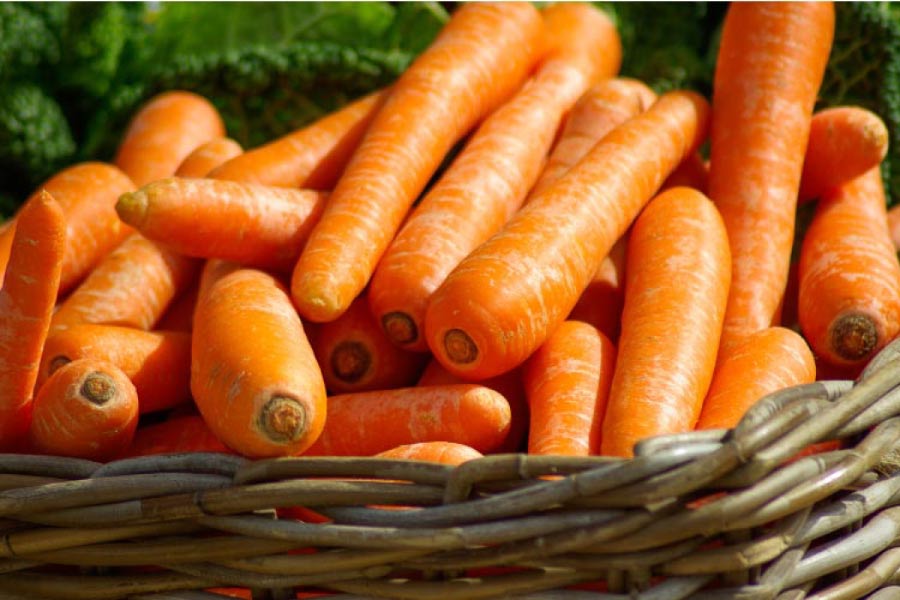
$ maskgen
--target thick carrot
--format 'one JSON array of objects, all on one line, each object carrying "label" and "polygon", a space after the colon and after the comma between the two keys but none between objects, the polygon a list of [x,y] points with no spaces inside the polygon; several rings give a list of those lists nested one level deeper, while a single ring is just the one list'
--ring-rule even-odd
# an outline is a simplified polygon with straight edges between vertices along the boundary
[{"label": "thick carrot", "polygon": [[518,2],[500,3],[462,3],[434,41],[397,80],[339,180],[322,216],[295,266],[291,287],[292,296],[301,316],[320,323],[338,317],[362,291],[408,211],[455,142],[518,89],[542,51],[542,23],[540,14],[532,4]]},{"label": "thick carrot", "polygon": [[365,293],[353,301],[349,309],[336,320],[318,325],[310,335],[310,341],[322,371],[327,389],[331,393],[357,392],[410,386],[414,384],[425,366],[427,355],[406,351],[392,344],[369,309]]},{"label": "thick carrot", "polygon": [[387,96],[387,91],[378,91],[363,97],[332,113],[326,115],[303,128],[247,152],[230,160],[210,173],[211,178],[266,185],[324,190],[332,189],[375,115]]},{"label": "thick carrot", "polygon": [[719,208],[728,231],[733,263],[733,278],[722,340],[725,347],[745,335],[770,326],[777,321],[776,315],[786,284],[792,246],[798,190],[814,104],[831,48],[834,25],[834,8],[831,2],[737,3],[731,4],[726,15],[714,77],[709,186],[709,195]]},{"label": "thick carrot", "polygon": [[224,124],[217,110],[208,100],[191,92],[176,90],[162,93],[148,100],[133,117],[115,156],[114,163],[131,177],[132,181],[139,187],[158,179],[173,175],[185,158],[198,146],[214,139],[226,136]]},{"label": "thick carrot", "polygon": [[425,461],[447,464],[455,466],[471,460],[483,457],[482,453],[469,446],[458,443],[435,441],[437,442],[425,442],[403,445],[376,454],[376,457]]},{"label": "thick carrot", "polygon": [[629,240],[627,262],[625,300],[617,358],[602,430],[601,454],[631,457],[635,442],[654,435],[689,431],[695,427],[714,372],[728,293],[731,263],[727,235],[721,218],[713,203],[701,193],[689,188],[672,188],[652,200],[635,222]]},{"label": "thick carrot", "polygon": [[131,328],[106,325],[82,324],[52,333],[47,338],[41,360],[37,386],[41,386],[54,372],[67,363],[83,358],[90,358],[110,363],[121,369],[134,385],[137,391],[140,413],[147,413],[169,408],[190,400],[190,375],[191,337],[188,332],[160,331],[150,332]]},{"label": "thick carrot", "polygon": [[879,168],[875,167],[863,175],[825,193],[820,199],[800,250],[799,271],[799,299],[798,310],[801,329],[815,352],[829,363],[851,366],[865,362],[900,332],[900,266],[887,226],[885,195]]},{"label": "thick carrot", "polygon": [[200,268],[200,261],[182,256],[135,233],[108,255],[62,303],[53,316],[51,327],[56,330],[82,323],[112,324],[147,330],[152,328],[175,297],[190,285]]},{"label": "thick carrot", "polygon": [[248,457],[280,456],[300,453],[317,439],[325,421],[326,393],[322,374],[286,289],[275,279],[264,272],[211,261],[205,269],[194,319],[192,354],[191,389],[197,406],[212,431],[229,447]]},{"label": "thick carrot", "polygon": [[767,394],[798,384],[813,382],[816,377],[815,359],[810,348],[802,336],[792,330],[775,326],[749,335],[727,351],[719,360],[695,429],[734,428],[750,406]]},{"label": "thick carrot", "polygon": [[132,382],[118,367],[101,360],[83,358],[66,364],[57,370],[37,392],[33,405],[33,417],[30,430],[30,442],[33,449],[41,453],[102,461],[114,459],[131,443],[138,422],[138,397]]},{"label": "thick carrot", "polygon": [[522,204],[542,168],[563,116],[598,77],[608,77],[618,70],[621,53],[620,40],[610,19],[601,10],[579,3],[553,5],[543,11],[552,48],[535,75],[515,96],[487,118],[443,176],[421,201],[402,229],[390,244],[373,275],[368,294],[373,310],[392,341],[408,350],[428,352],[422,325],[429,297],[458,263],[476,247],[495,233]]},{"label": "thick carrot", "polygon": [[506,224],[503,229],[465,258],[433,295],[426,313],[426,338],[435,357],[449,370],[469,379],[488,378],[520,365],[569,314],[610,250],[671,171],[705,139],[709,105],[699,94],[678,90],[664,95],[645,112],[627,121],[604,137],[580,162],[543,193],[535,197]]},{"label": "thick carrot", "polygon": [[859,106],[840,106],[821,110],[813,115],[810,126],[809,139],[804,160],[799,193],[799,202],[818,198],[828,190],[859,176],[881,163],[888,150],[889,135],[885,122],[876,114]]},{"label": "thick carrot", "polygon": [[226,162],[241,154],[243,150],[240,144],[231,138],[221,137],[209,141],[198,146],[184,159],[173,174],[180,177],[205,177],[213,170],[219,167]]},{"label": "thick carrot", "polygon": [[528,454],[586,456],[598,454],[600,450],[601,429],[616,359],[616,350],[611,341],[593,326],[579,321],[565,321],[526,362],[523,371],[524,380],[531,416],[528,438]]},{"label": "thick carrot", "polygon": [[63,257],[65,251],[66,224],[62,210],[49,193],[43,192],[27,201],[19,213],[5,278],[0,294],[0,450],[9,451],[25,439],[30,419],[32,400],[43,345],[49,330],[50,320],[57,295]]},{"label": "thick carrot", "polygon": [[454,442],[467,445],[483,453],[491,452],[501,444],[506,436],[510,425],[510,410],[506,399],[492,389],[476,384],[458,384],[456,385],[402,388],[330,396],[328,400],[328,417],[321,435],[305,455],[370,456],[401,445],[432,441]]},{"label": "thick carrot", "polygon": [[[120,221],[114,210],[116,200],[120,194],[134,190],[134,185],[124,173],[114,166],[99,162],[85,162],[70,166],[57,173],[41,184],[31,197],[35,197],[45,190],[58,202],[66,217],[67,235],[67,244],[63,262],[59,295],[65,294],[95,267],[99,261],[126,238],[133,231]],[[0,283],[8,258],[8,252],[4,253],[2,248],[8,248],[15,231],[15,219],[12,219],[9,228],[0,233]]]},{"label": "thick carrot", "polygon": [[119,457],[123,458],[163,454],[194,452],[213,452],[234,453],[215,436],[201,416],[197,415],[189,415],[170,419],[138,428],[131,443]]},{"label": "thick carrot", "polygon": [[609,253],[602,261],[600,267],[578,299],[568,317],[569,320],[576,320],[591,324],[612,341],[616,341],[620,333],[621,313],[624,302],[625,272],[627,247],[627,232],[613,246]]},{"label": "thick carrot", "polygon": [[208,179],[171,177],[156,181],[132,193],[121,195],[115,208],[123,221],[135,227],[142,235],[186,256],[223,259],[258,268],[287,271],[293,266],[312,229],[321,216],[326,203],[326,193],[313,191]]}]

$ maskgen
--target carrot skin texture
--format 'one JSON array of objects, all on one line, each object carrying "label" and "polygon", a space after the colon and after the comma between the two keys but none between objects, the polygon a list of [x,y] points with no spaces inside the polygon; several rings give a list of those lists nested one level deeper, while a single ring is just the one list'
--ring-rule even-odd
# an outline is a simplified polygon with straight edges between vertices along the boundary
[{"label": "carrot skin texture", "polygon": [[184,159],[173,174],[179,177],[205,177],[212,171],[234,157],[241,155],[243,149],[240,144],[231,138],[221,137],[209,141],[198,146]]},{"label": "carrot skin texture", "polygon": [[326,396],[323,378],[299,318],[283,285],[264,272],[211,261],[204,272],[194,320],[191,373],[191,388],[196,404],[213,433],[231,448],[248,457],[267,457],[291,455],[302,452],[319,436],[325,422]]},{"label": "carrot skin texture", "polygon": [[714,78],[709,182],[709,197],[717,204],[728,230],[733,263],[733,277],[722,341],[723,347],[754,331],[766,328],[777,322],[777,311],[785,288],[791,255],[798,190],[813,109],[831,48],[834,28],[834,8],[830,2],[747,3],[730,4],[725,20]]},{"label": "carrot skin texture", "polygon": [[616,350],[611,341],[593,326],[579,321],[565,321],[526,362],[523,371],[524,380],[531,416],[528,440],[528,453],[542,455],[587,456],[598,454],[600,450],[601,429],[615,364]]},{"label": "carrot skin texture", "polygon": [[427,341],[435,357],[449,370],[467,379],[481,379],[500,374],[522,363],[569,314],[603,260],[671,170],[705,138],[709,104],[696,93],[679,91],[664,95],[651,108],[621,125],[602,139],[575,167],[513,216],[501,230],[462,261],[432,296],[425,319]]},{"label": "carrot skin texture", "polygon": [[234,451],[225,446],[211,431],[201,416],[197,415],[190,415],[169,419],[159,423],[138,428],[131,443],[118,458],[127,458],[160,454],[195,452],[218,452],[234,454]]},{"label": "carrot skin texture", "polygon": [[432,43],[398,79],[350,160],[294,268],[290,291],[301,316],[316,322],[332,320],[342,313],[367,284],[381,256],[396,233],[408,211],[454,143],[520,87],[542,50],[542,24],[539,12],[528,3],[485,3],[462,4]]},{"label": "carrot skin texture", "polygon": [[258,268],[289,272],[325,207],[328,194],[320,192],[209,179],[181,178],[171,177],[153,182],[132,193],[122,195],[116,205],[119,217],[136,228],[142,235],[186,256],[227,260]]},{"label": "carrot skin texture", "polygon": [[114,164],[127,173],[136,186],[140,187],[155,180],[173,175],[187,156],[200,145],[225,135],[224,123],[214,106],[206,99],[191,92],[176,90],[160,94],[152,98],[141,107],[131,120],[114,159]]},{"label": "carrot skin texture", "polygon": [[801,329],[815,352],[826,361],[837,365],[852,366],[864,363],[900,332],[900,265],[888,231],[885,196],[879,168],[875,167],[863,175],[823,194],[801,246],[799,266],[799,297],[798,312]]},{"label": "carrot skin texture", "polygon": [[749,408],[766,395],[791,386],[815,381],[816,375],[815,359],[810,348],[801,335],[789,329],[776,326],[749,335],[726,352],[719,360],[695,429],[734,428]]},{"label": "carrot skin texture", "polygon": [[672,188],[653,199],[636,221],[629,238],[625,298],[616,364],[602,430],[601,454],[630,457],[636,442],[652,435],[690,431],[696,424],[714,372],[730,280],[730,259],[727,235],[721,218],[713,203],[701,193],[689,188]]},{"label": "carrot skin texture", "polygon": [[399,459],[427,461],[456,466],[468,461],[483,457],[482,453],[464,444],[445,442],[423,442],[412,444],[402,445],[376,454],[377,457]]},{"label": "carrot skin texture", "polygon": [[43,192],[26,202],[19,213],[4,282],[0,294],[0,450],[11,451],[25,439],[29,425],[35,384],[43,345],[49,330],[50,320],[56,299],[66,245],[66,224],[62,209],[49,193]]}]

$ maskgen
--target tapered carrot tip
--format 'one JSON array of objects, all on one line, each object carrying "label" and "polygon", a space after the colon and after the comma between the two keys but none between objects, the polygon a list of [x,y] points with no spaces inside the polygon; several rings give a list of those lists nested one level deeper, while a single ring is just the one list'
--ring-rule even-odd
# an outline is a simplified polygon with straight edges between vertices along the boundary
[{"label": "tapered carrot tip", "polygon": [[112,399],[116,396],[116,385],[112,378],[105,374],[99,371],[88,374],[84,379],[80,391],[81,396],[92,403],[101,406]]},{"label": "tapered carrot tip", "polygon": [[845,360],[852,361],[858,360],[863,358],[873,351],[878,341],[878,335],[876,326],[873,320],[866,315],[859,313],[849,313],[836,319],[831,329],[831,345],[836,354]]},{"label": "tapered carrot tip", "polygon": [[478,349],[476,345],[469,335],[460,329],[451,329],[444,335],[444,345],[445,351],[450,360],[457,364],[468,364],[474,362],[478,356]]},{"label": "tapered carrot tip", "polygon": [[344,341],[337,345],[332,352],[330,359],[331,368],[337,378],[347,383],[356,383],[367,373],[372,363],[372,355],[363,344],[353,341]]},{"label": "tapered carrot tip", "polygon": [[146,194],[139,190],[134,192],[128,192],[120,196],[116,204],[115,209],[120,219],[124,222],[135,227],[139,227],[146,218],[148,207],[148,200]]},{"label": "tapered carrot tip", "polygon": [[307,424],[307,415],[302,405],[294,399],[286,396],[273,396],[265,405],[260,412],[259,423],[260,429],[272,442],[281,443],[289,443],[297,441],[304,435]]},{"label": "tapered carrot tip", "polygon": [[385,314],[382,318],[382,325],[385,332],[389,339],[394,343],[398,345],[403,345],[413,343],[417,341],[419,336],[418,329],[411,317],[405,313],[397,311]]}]

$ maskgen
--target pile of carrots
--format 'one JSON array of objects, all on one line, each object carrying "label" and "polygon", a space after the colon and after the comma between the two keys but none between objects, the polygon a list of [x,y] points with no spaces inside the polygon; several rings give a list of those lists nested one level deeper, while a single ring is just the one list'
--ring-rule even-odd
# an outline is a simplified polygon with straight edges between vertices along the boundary
[{"label": "pile of carrots", "polygon": [[[832,43],[835,9],[828,3],[734,3],[726,16],[711,99],[685,89],[657,95],[640,81],[618,77],[622,49],[615,27],[602,11],[584,2],[536,6],[514,3],[463,3],[434,41],[396,82],[263,147],[244,149],[228,137],[212,102],[186,90],[157,95],[135,114],[112,163],[75,163],[47,180],[0,229],[0,450],[107,460],[162,452],[223,451],[254,458],[293,455],[383,455],[456,464],[492,452],[631,456],[637,440],[665,433],[734,426],[750,405],[772,391],[821,378],[852,377],[900,331],[900,212],[889,220],[878,166],[887,150],[887,130],[879,116],[853,105],[813,111]],[[796,227],[798,205],[817,202],[808,231]]]}]

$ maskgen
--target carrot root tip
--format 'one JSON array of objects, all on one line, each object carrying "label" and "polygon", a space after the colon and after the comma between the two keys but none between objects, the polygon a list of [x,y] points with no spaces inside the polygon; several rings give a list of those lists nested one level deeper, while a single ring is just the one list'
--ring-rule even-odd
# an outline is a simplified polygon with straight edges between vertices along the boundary
[{"label": "carrot root tip", "polygon": [[852,313],[840,316],[834,323],[831,329],[831,346],[835,353],[844,360],[855,361],[862,359],[871,353],[877,345],[878,339],[878,334],[876,326],[872,319],[866,315],[858,313]]},{"label": "carrot root tip", "polygon": [[305,409],[296,399],[283,396],[273,396],[262,408],[259,418],[259,425],[262,432],[272,441],[278,443],[289,443],[298,440],[305,432],[307,421],[307,417]]},{"label": "carrot root tip", "polygon": [[401,345],[413,343],[417,341],[418,337],[418,328],[412,318],[406,313],[396,311],[385,314],[381,319],[383,328],[389,339],[396,344]]},{"label": "carrot root tip", "polygon": [[368,348],[360,342],[349,340],[338,344],[331,353],[330,364],[332,371],[337,378],[347,383],[354,383],[360,381],[369,370],[372,364],[372,355]]},{"label": "carrot root tip", "polygon": [[48,367],[48,376],[51,375],[61,368],[72,361],[69,357],[63,355],[59,355],[50,360]]},{"label": "carrot root tip", "polygon": [[98,371],[89,374],[84,378],[80,391],[80,395],[90,402],[99,406],[101,406],[110,400],[115,397],[117,389],[114,380],[106,374]]},{"label": "carrot root tip", "polygon": [[140,191],[124,193],[120,196],[115,206],[115,210],[122,221],[133,226],[138,226],[145,220],[148,209],[148,200],[146,194]]},{"label": "carrot root tip", "polygon": [[474,362],[478,356],[478,349],[476,345],[469,335],[464,331],[460,329],[451,329],[444,335],[444,349],[449,359],[453,362],[459,364],[468,364]]}]

